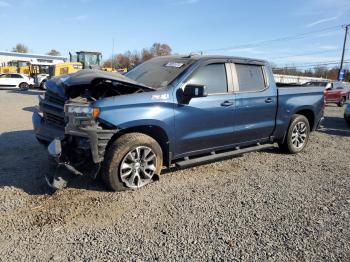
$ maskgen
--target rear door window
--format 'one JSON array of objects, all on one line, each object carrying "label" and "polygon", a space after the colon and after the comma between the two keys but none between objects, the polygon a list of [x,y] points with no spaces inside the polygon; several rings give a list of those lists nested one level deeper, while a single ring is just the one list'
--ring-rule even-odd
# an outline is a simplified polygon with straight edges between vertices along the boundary
[{"label": "rear door window", "polygon": [[22,78],[22,76],[18,74],[13,74],[12,73],[11,78]]},{"label": "rear door window", "polygon": [[200,85],[202,85],[207,86],[206,87],[208,94],[216,94],[227,93],[228,91],[227,79],[226,74],[225,64],[221,63],[217,64],[210,64],[200,68],[193,74],[188,83],[189,84]]},{"label": "rear door window", "polygon": [[266,88],[266,83],[264,75],[263,67],[259,65],[236,64],[235,64],[236,71],[237,75],[238,86],[239,92],[257,92],[262,90]]}]

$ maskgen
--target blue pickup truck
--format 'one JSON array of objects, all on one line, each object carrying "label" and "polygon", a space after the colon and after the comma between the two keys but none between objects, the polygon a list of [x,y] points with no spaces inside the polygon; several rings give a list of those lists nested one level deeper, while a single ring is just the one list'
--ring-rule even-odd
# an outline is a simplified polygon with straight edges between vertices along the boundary
[{"label": "blue pickup truck", "polygon": [[[310,133],[317,128],[323,116],[324,103],[323,90],[319,87],[277,87],[269,64],[262,60],[222,56],[167,56],[154,58],[139,65],[125,75],[94,70],[83,70],[74,74],[60,77],[46,82],[46,93],[39,97],[39,111],[33,114],[33,124],[37,139],[43,143],[49,144],[48,151],[59,167],[78,175],[88,174],[94,177],[100,174],[109,188],[116,191],[141,187],[159,178],[162,168],[177,165],[183,167],[265,148],[277,143],[284,152],[293,153],[300,153],[307,144]],[[57,175],[46,179],[54,188],[60,179]]]}]

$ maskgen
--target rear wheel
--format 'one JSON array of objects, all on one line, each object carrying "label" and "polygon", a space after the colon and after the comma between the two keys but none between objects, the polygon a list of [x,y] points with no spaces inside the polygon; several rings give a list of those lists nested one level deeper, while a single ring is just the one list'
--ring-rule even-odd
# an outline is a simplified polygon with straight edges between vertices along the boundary
[{"label": "rear wheel", "polygon": [[19,89],[22,91],[27,91],[29,89],[29,85],[26,83],[24,82],[19,84]]},{"label": "rear wheel", "polygon": [[157,142],[153,138],[141,133],[131,133],[123,135],[114,142],[107,151],[102,172],[102,177],[107,186],[114,191],[122,191],[128,189],[135,189],[147,185],[159,177],[161,171],[163,158],[161,148]]},{"label": "rear wheel", "polygon": [[41,90],[45,90],[45,82],[47,81],[42,81],[39,88]]},{"label": "rear wheel", "polygon": [[337,105],[339,106],[337,107],[342,107],[345,103],[346,102],[346,98],[344,97],[342,97],[340,101],[339,101]]},{"label": "rear wheel", "polygon": [[283,143],[279,144],[280,148],[285,152],[293,154],[299,153],[300,152],[304,149],[308,142],[310,131],[310,127],[308,119],[305,116],[296,114],[292,117],[290,125],[288,129],[288,131]]}]

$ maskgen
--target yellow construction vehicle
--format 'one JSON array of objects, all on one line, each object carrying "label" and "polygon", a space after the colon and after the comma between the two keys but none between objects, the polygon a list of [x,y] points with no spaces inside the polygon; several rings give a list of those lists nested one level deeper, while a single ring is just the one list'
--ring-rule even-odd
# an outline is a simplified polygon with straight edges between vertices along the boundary
[{"label": "yellow construction vehicle", "polygon": [[124,74],[128,72],[127,68],[122,68],[116,69],[109,67],[105,67],[101,68],[102,71],[111,72],[117,72],[121,74]]},{"label": "yellow construction vehicle", "polygon": [[29,75],[30,73],[29,63],[28,61],[12,60],[7,63],[7,66],[4,66],[0,67],[0,72],[1,74],[6,73],[19,73]]},{"label": "yellow construction vehicle", "polygon": [[100,69],[103,71],[110,72],[116,72],[118,71],[113,68],[109,67],[104,67]]},{"label": "yellow construction vehicle", "polygon": [[52,77],[63,75],[74,73],[78,71],[83,69],[83,67],[81,63],[77,62],[67,62],[63,63],[60,63],[53,66],[50,72],[50,76],[54,76]]},{"label": "yellow construction vehicle", "polygon": [[[77,58],[77,62],[80,62],[82,65],[84,70],[85,69],[101,69],[102,56],[101,52],[89,51],[78,51],[80,52],[76,52]],[[70,54],[70,59],[71,63],[73,61],[71,53]]]},{"label": "yellow construction vehicle", "polygon": [[29,67],[30,69],[30,75],[34,80],[34,87],[43,89],[44,84],[48,79],[50,75],[51,68],[55,66],[50,63],[47,63],[37,62],[35,63],[30,63]]},{"label": "yellow construction vehicle", "polygon": [[69,53],[70,57],[70,62],[67,62],[54,65],[50,70],[50,77],[54,77],[62,75],[74,73],[83,69],[100,69],[100,65],[102,60],[102,54],[99,52],[84,51],[80,51],[76,53],[76,58],[73,58],[73,54]]}]

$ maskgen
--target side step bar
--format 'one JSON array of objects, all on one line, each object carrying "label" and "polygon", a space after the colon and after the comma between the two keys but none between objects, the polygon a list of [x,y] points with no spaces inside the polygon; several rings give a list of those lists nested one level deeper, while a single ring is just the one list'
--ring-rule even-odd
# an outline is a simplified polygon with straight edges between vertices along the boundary
[{"label": "side step bar", "polygon": [[213,153],[211,155],[194,158],[190,159],[186,159],[182,161],[176,162],[175,165],[181,168],[186,167],[193,166],[207,162],[211,162],[215,160],[230,158],[230,157],[256,151],[262,150],[264,149],[275,148],[274,144],[262,144],[264,145],[257,144],[259,145],[244,148],[242,149],[238,148],[232,151],[229,151],[216,154],[215,152],[211,152]]}]

